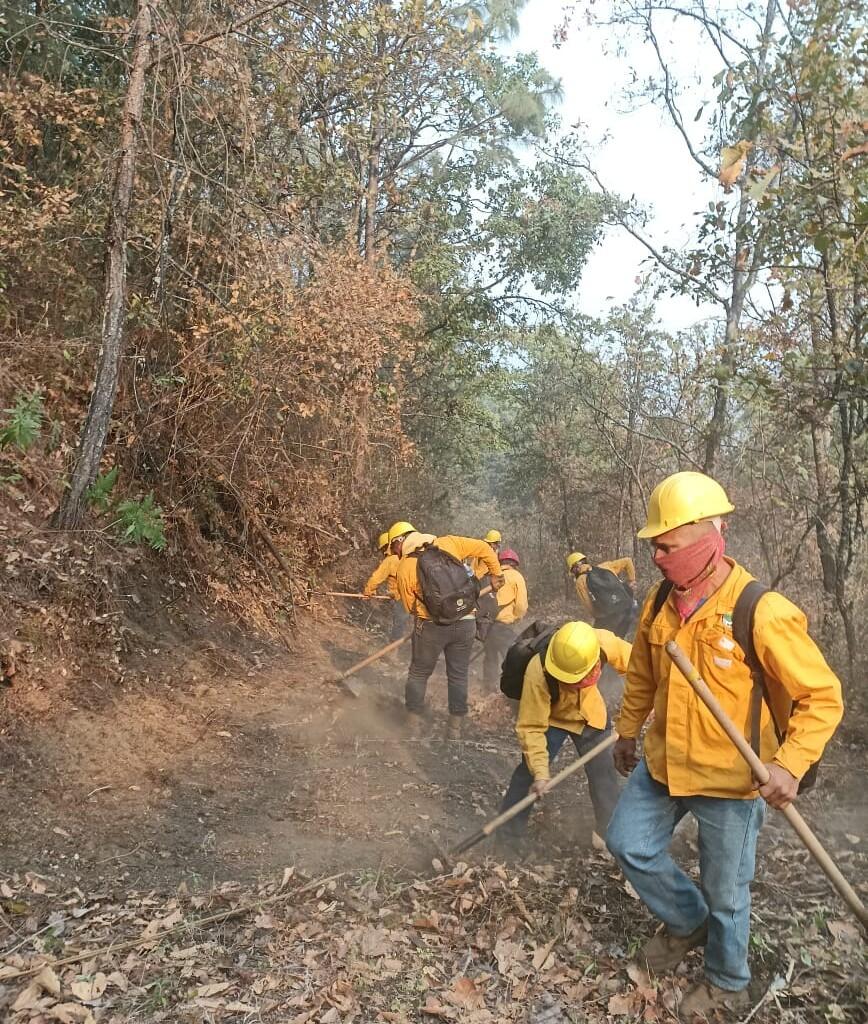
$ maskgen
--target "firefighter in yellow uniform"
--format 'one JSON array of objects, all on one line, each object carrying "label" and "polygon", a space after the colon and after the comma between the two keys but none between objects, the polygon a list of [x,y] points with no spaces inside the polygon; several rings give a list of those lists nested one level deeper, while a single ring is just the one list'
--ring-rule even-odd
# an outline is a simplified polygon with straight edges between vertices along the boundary
[{"label": "firefighter in yellow uniform", "polygon": [[[783,740],[779,743],[769,708],[763,701],[758,737],[753,737],[771,778],[759,788],[736,749],[664,651],[666,642],[673,639],[690,658],[728,714],[748,736],[752,734],[752,676],[732,632],[737,599],[753,577],[725,554],[723,518],[734,509],[720,484],[701,473],[681,472],[664,480],[651,494],[646,525],[638,535],[651,541],[654,562],[672,588],[662,603],[653,589],[643,608],[629,666],[614,755],[616,767],[630,777],[606,834],[609,848],[639,895],[666,927],[644,946],[644,960],[654,972],[674,970],[691,948],[705,946],[705,976],[686,993],[680,1008],[682,1019],[691,1020],[693,1014],[738,1013],[750,1005],[748,955],[750,920],[750,885],[754,872],[756,843],[767,803],[782,808],[796,796],[801,778],[822,753],[842,717],[841,686],[807,631],[806,615],[781,594],[766,591],[754,609],[753,643]],[[675,825],[690,812],[699,824],[700,887],[672,860],[668,850]],[[636,758],[636,740],[653,710],[641,762]]]},{"label": "firefighter in yellow uniform", "polygon": [[[576,551],[568,555],[566,561],[568,571],[574,577],[576,592],[587,619],[598,628],[610,629],[623,639],[628,635],[634,620],[636,577],[635,567],[632,559],[628,557],[606,561],[593,565],[584,553]],[[590,587],[591,570],[602,570],[611,574],[622,586],[614,589],[614,595],[620,599],[601,609],[599,602],[594,601]]]},{"label": "firefighter in yellow uniform", "polygon": [[[555,632],[544,651],[532,657],[525,671],[515,729],[523,752],[523,759],[514,772],[501,806],[503,812],[526,796],[529,790],[544,792],[550,779],[551,765],[566,740],[571,740],[580,756],[599,743],[611,730],[607,709],[598,687],[604,661],[620,674],[626,672],[630,656],[630,644],[608,631],[598,630],[583,622],[568,622]],[[605,751],[585,766],[595,818],[595,845],[600,845],[618,799],[618,780],[611,757]],[[530,812],[529,808],[504,826],[504,839],[515,840],[524,836]]]},{"label": "firefighter in yellow uniform", "polygon": [[400,560],[398,556],[389,553],[389,545],[388,532],[384,532],[379,536],[378,545],[382,558],[379,565],[370,576],[363,590],[364,598],[371,598],[385,582],[388,593],[392,600],[391,633],[391,639],[395,640],[405,635],[409,624],[409,617],[401,602],[397,584],[397,573]]},{"label": "firefighter in yellow uniform", "polygon": [[491,625],[484,641],[483,679],[486,689],[497,690],[499,682],[502,662],[506,652],[515,639],[514,624],[518,622],[528,613],[528,597],[525,579],[519,569],[520,561],[516,552],[508,548],[499,553],[499,559],[503,570],[504,584],[495,596],[498,608],[495,620]]},{"label": "firefighter in yellow uniform", "polygon": [[[496,529],[489,529],[483,539],[492,549],[498,555],[502,542],[502,534]],[[471,569],[478,579],[482,579],[488,572],[485,562],[481,557],[471,557],[467,561]]]},{"label": "firefighter in yellow uniform", "polygon": [[475,612],[447,625],[434,622],[426,607],[418,575],[418,558],[411,556],[426,545],[436,546],[461,562],[477,557],[483,561],[495,593],[504,583],[501,567],[495,552],[486,542],[471,538],[449,535],[441,537],[415,532],[396,534],[405,524],[397,524],[390,531],[392,547],[401,557],[397,578],[398,590],[405,609],[415,618],[412,642],[412,657],[405,690],[405,702],[408,715],[408,732],[417,736],[421,730],[427,684],[442,651],[445,659],[448,691],[449,720],[447,737],[454,740],[461,737],[464,718],[467,714],[468,671],[476,630]]}]

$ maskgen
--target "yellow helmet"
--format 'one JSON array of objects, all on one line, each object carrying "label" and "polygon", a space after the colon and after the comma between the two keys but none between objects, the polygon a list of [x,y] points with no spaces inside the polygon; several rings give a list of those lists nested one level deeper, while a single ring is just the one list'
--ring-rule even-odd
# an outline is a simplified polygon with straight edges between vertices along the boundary
[{"label": "yellow helmet", "polygon": [[388,531],[388,541],[390,544],[395,540],[411,532],[415,532],[415,528],[408,522],[404,521],[398,521],[393,524]]},{"label": "yellow helmet", "polygon": [[640,539],[653,538],[683,525],[731,513],[734,509],[723,488],[719,483],[703,473],[691,471],[683,471],[670,476],[656,486],[649,499],[646,525],[637,533]]},{"label": "yellow helmet", "polygon": [[567,556],[566,561],[567,568],[570,570],[578,563],[586,560],[586,556],[580,552],[573,552]]},{"label": "yellow helmet", "polygon": [[571,621],[563,625],[553,636],[548,646],[545,659],[545,669],[547,673],[563,683],[572,684],[580,682],[594,669],[600,659],[600,646],[595,631],[587,622]]},{"label": "yellow helmet", "polygon": [[502,535],[497,529],[489,529],[484,538],[484,541],[490,544],[493,543],[500,543],[502,540]]},{"label": "yellow helmet", "polygon": [[388,547],[389,541],[389,535],[388,531],[387,531],[380,534],[378,539],[377,546],[380,551]]}]

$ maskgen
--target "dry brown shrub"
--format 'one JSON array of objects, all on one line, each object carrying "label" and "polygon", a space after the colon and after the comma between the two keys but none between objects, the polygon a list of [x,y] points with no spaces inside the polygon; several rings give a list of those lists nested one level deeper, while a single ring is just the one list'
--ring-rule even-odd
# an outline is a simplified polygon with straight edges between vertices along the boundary
[{"label": "dry brown shrub", "polygon": [[206,290],[193,291],[185,328],[138,338],[139,374],[134,386],[127,386],[119,409],[120,447],[139,480],[153,480],[164,500],[191,510],[194,527],[209,540],[262,549],[260,525],[273,534],[292,566],[301,568],[356,544],[362,533],[352,522],[377,488],[376,480],[387,468],[405,464],[412,452],[402,426],[402,363],[413,356],[412,336],[419,314],[411,288],[388,269],[369,265],[347,250],[314,250],[296,241],[275,243],[261,272],[251,272],[229,289],[225,302]]}]

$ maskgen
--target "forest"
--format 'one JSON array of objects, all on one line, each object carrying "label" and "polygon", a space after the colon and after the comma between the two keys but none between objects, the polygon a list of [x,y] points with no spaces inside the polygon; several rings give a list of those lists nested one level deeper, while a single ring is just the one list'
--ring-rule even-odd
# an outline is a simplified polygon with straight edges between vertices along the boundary
[{"label": "forest", "polygon": [[[433,533],[480,537],[494,525],[520,553],[533,604],[555,615],[575,600],[563,556],[578,548],[596,560],[632,556],[643,591],[659,577],[638,534],[653,487],[676,470],[700,470],[722,481],[735,507],[728,544],[753,574],[797,603],[843,685],[846,720],[829,768],[836,850],[866,893],[863,728],[868,706],[861,629],[868,607],[868,15],[865,0],[577,0],[5,0],[0,6],[0,660],[0,784],[28,822],[4,843],[0,871],[0,1004],[18,1021],[500,1021],[565,1022],[549,996],[584,1006],[584,1021],[674,1019],[660,989],[615,967],[624,922],[640,912],[630,897],[606,895],[606,866],[595,877],[449,862],[443,851],[460,833],[437,820],[455,811],[467,831],[492,812],[505,763],[468,754],[473,787],[452,754],[429,773],[433,796],[411,781],[427,755],[393,753],[383,695],[359,713],[318,682],[379,646],[376,609],[322,599],[323,590],[358,591],[376,563],[377,536],[397,519]],[[758,915],[789,917],[755,954],[769,975],[755,1021],[827,1022],[864,1020],[868,985],[859,933],[794,851],[779,850]],[[635,169],[682,159],[711,200],[686,212],[681,244],[655,231],[654,209],[606,179],[593,135],[540,55],[520,45],[530,16],[564,54],[588,31],[602,33],[625,72],[611,111],[650,108],[660,120],[659,150],[636,149]],[[642,254],[641,268],[627,302],[581,302],[582,277],[606,240],[625,235]],[[411,788],[413,824],[345,808],[336,766],[354,750],[360,801],[376,802],[383,758]],[[128,941],[146,926],[151,946],[25,977],[35,958]],[[380,839],[392,826],[409,851],[387,884]],[[513,750],[512,727],[481,704],[474,712]],[[188,915],[220,915],[219,934],[183,932]],[[697,311],[689,326],[674,326],[664,311],[674,296]],[[414,947],[427,965],[405,992],[401,962]],[[491,951],[492,977],[472,973],[463,950]],[[492,899],[513,928],[498,935],[485,909]],[[594,953],[576,963],[561,948],[574,944]],[[807,804],[821,821],[829,791]],[[279,729],[291,717],[310,744]],[[701,72],[686,73],[685,52],[697,53]],[[353,715],[372,735],[352,740]],[[65,907],[65,934],[48,916]]]}]

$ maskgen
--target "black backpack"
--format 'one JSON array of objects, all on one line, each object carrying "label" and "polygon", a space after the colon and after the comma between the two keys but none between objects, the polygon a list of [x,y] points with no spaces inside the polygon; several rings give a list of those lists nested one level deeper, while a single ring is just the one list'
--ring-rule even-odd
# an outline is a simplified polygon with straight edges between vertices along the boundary
[{"label": "black backpack", "polygon": [[449,625],[473,613],[478,603],[480,588],[479,582],[460,560],[433,544],[426,544],[410,555],[418,559],[418,579],[425,607],[433,622],[442,625]]},{"label": "black backpack", "polygon": [[[557,628],[541,622],[534,622],[521,633],[507,651],[502,667],[500,683],[500,688],[504,695],[513,700],[520,700],[522,694],[525,674],[528,666],[535,655],[540,654],[544,659],[549,643]],[[556,681],[546,674],[546,679],[552,704],[557,702],[560,692]]]},{"label": "black backpack", "polygon": [[633,600],[633,594],[617,576],[611,571],[595,565],[585,575],[588,593],[591,601],[595,618],[609,618],[613,615],[625,614],[632,608]]},{"label": "black backpack", "polygon": [[[742,591],[737,598],[732,617],[733,639],[743,651],[746,664],[750,671],[753,684],[751,699],[751,748],[760,756],[761,715],[763,700],[767,705],[779,745],[783,743],[787,731],[781,729],[776,719],[764,672],[756,652],[753,635],[756,608],[760,600],[770,590],[763,584],[753,579]],[[673,587],[670,581],[664,580],[659,586],[652,605],[652,620],[657,618]],[[815,786],[820,760],[811,765],[799,783],[799,794],[807,791]]]}]

